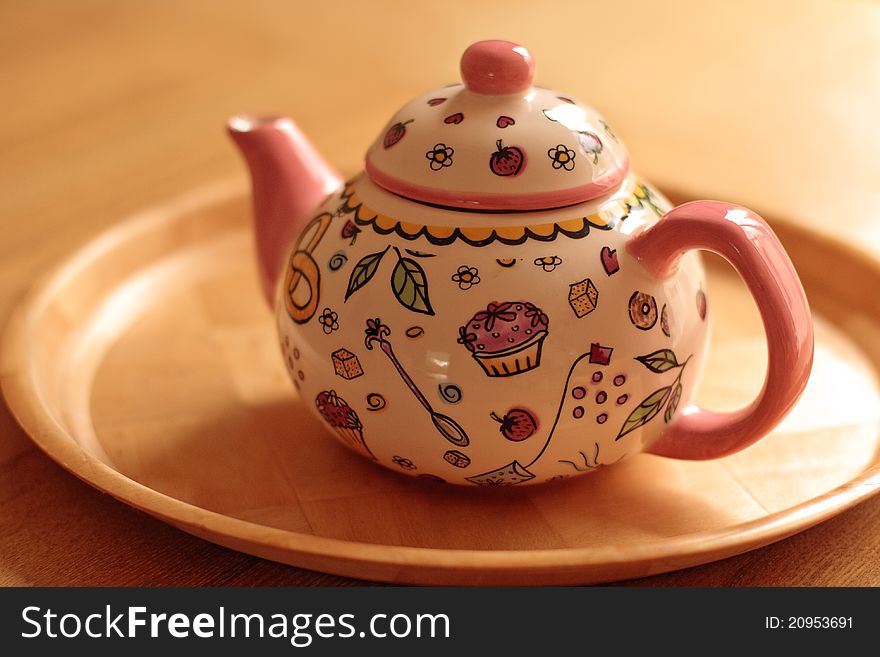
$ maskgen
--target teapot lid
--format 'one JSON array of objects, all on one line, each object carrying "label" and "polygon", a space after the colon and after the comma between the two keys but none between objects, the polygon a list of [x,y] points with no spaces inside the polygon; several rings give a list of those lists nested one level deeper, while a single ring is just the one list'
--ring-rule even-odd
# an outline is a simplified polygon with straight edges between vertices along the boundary
[{"label": "teapot lid", "polygon": [[366,156],[366,172],[373,182],[391,192],[416,201],[447,207],[483,211],[544,210],[576,204],[610,193],[627,176],[629,165],[628,153],[596,111],[554,91],[534,86],[535,61],[525,48],[509,41],[489,40],[471,44],[461,58],[462,83],[437,88],[412,100],[396,113],[381,136],[371,145]]}]

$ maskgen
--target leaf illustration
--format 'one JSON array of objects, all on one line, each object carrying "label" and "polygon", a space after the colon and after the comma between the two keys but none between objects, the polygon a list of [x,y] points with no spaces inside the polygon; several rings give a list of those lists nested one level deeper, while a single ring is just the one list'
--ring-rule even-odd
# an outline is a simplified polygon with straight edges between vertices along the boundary
[{"label": "leaf illustration", "polygon": [[671,386],[667,386],[656,391],[639,404],[632,412],[624,423],[618,435],[615,440],[618,440],[630,432],[647,423],[659,413],[667,399],[671,390]]},{"label": "leaf illustration", "polygon": [[425,252],[424,251],[412,250],[407,248],[405,249],[406,253],[415,257],[426,258],[434,257],[438,254]]},{"label": "leaf illustration", "polygon": [[682,384],[678,383],[674,389],[665,410],[664,417],[665,423],[669,423],[672,419],[675,413],[682,394]]},{"label": "leaf illustration", "polygon": [[392,273],[391,281],[392,289],[398,301],[404,306],[412,311],[430,315],[435,315],[430,303],[425,272],[418,263],[410,258],[400,257]]},{"label": "leaf illustration", "polygon": [[657,373],[662,373],[679,366],[679,364],[673,351],[669,349],[662,349],[646,355],[636,357],[635,360],[641,362],[651,371]]},{"label": "leaf illustration", "polygon": [[350,276],[347,289],[345,296],[345,301],[356,291],[365,285],[375,274],[382,258],[388,249],[382,251],[370,254],[361,259],[354,267]]}]

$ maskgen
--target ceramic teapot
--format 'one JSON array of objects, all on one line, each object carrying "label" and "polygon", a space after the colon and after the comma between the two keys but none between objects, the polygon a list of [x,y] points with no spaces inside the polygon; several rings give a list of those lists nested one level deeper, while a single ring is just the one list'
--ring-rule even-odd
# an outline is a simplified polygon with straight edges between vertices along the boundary
[{"label": "ceramic teapot", "polygon": [[[740,450],[768,433],[790,409],[804,388],[812,363],[813,335],[807,299],[791,263],[774,234],[754,211],[720,201],[698,201],[675,207],[632,170],[620,137],[593,109],[564,94],[533,85],[535,62],[526,48],[497,39],[472,44],[461,58],[462,83],[438,87],[405,104],[390,120],[366,153],[365,170],[345,183],[288,118],[241,115],[230,119],[229,130],[248,164],[252,179],[259,264],[264,293],[276,310],[278,333],[288,371],[302,398],[336,438],[363,457],[409,476],[472,486],[532,484],[588,472],[642,451],[688,459],[716,458]],[[716,252],[731,262],[751,290],[764,321],[769,355],[764,388],[749,407],[733,413],[713,413],[689,405],[705,355],[708,322],[707,289],[699,249]]]}]

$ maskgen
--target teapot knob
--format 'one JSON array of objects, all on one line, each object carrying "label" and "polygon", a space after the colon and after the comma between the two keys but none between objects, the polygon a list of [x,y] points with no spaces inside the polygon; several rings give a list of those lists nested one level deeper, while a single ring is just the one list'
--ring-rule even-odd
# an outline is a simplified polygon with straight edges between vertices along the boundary
[{"label": "teapot knob", "polygon": [[476,93],[492,95],[507,95],[525,91],[531,87],[535,73],[535,61],[526,48],[510,41],[500,40],[483,40],[470,45],[462,55],[460,66],[463,81],[466,88]]}]

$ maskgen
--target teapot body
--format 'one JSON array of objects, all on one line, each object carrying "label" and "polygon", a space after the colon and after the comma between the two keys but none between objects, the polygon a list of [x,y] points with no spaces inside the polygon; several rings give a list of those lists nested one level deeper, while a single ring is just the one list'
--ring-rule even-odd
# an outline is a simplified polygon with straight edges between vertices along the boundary
[{"label": "teapot body", "polygon": [[[345,184],[289,118],[244,114],[231,118],[228,129],[252,172],[258,262],[264,294],[275,304],[280,339],[289,372],[303,400],[345,446],[383,466],[415,477],[470,486],[526,485],[589,472],[639,452],[686,459],[718,458],[740,451],[769,433],[792,408],[806,385],[813,358],[813,332],[808,301],[789,257],[769,226],[753,210],[718,200],[693,201],[675,208],[631,171],[628,151],[596,110],[569,96],[534,84],[535,62],[528,50],[510,41],[490,40],[471,44],[460,58],[462,81],[430,90],[400,107],[366,152],[364,172]],[[749,406],[722,414],[690,405],[704,357],[707,335],[706,288],[699,250],[720,254],[741,275],[761,314],[768,345],[765,384]],[[308,218],[303,211],[324,199]]]},{"label": "teapot body", "polygon": [[647,449],[690,401],[704,357],[707,333],[706,282],[698,253],[686,253],[672,277],[654,278],[626,250],[626,241],[635,230],[656,221],[672,205],[631,173],[615,190],[597,199],[550,211],[508,213],[453,210],[410,201],[381,189],[363,173],[326,198],[289,250],[277,287],[276,310],[279,335],[289,373],[304,402],[342,443],[364,457],[406,475],[469,486],[531,484],[585,473]]}]

